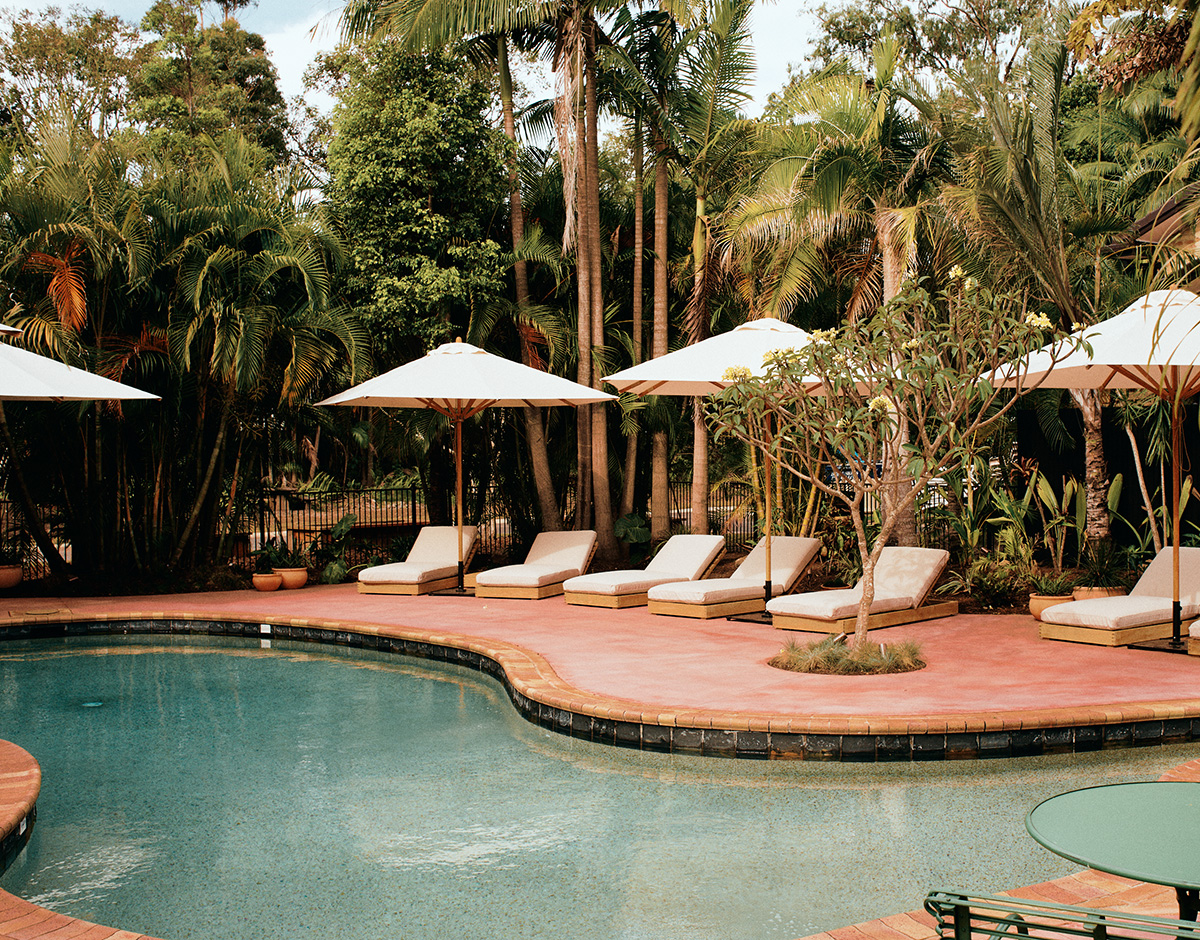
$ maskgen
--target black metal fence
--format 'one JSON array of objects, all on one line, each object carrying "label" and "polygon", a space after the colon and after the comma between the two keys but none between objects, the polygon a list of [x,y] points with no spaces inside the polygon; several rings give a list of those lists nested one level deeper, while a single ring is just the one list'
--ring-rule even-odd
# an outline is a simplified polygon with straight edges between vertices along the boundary
[{"label": "black metal fence", "polygon": [[[293,548],[310,550],[327,544],[331,530],[347,514],[355,515],[348,562],[362,564],[374,556],[403,556],[420,527],[430,523],[432,518],[453,519],[450,503],[431,513],[422,488],[405,486],[346,490],[300,491],[279,489],[267,492],[237,523],[230,544],[230,564],[251,567],[251,554],[273,538]],[[761,531],[761,511],[750,484],[727,481],[716,485],[709,492],[709,531],[724,535],[729,550],[742,550],[755,543]],[[488,492],[481,518],[471,521],[479,526],[479,553],[492,558],[506,557],[516,536],[497,492]],[[24,578],[34,581],[49,574],[49,565],[26,534],[22,520],[11,500],[0,500],[0,536],[9,541],[20,540],[24,553]],[[934,491],[923,502],[917,517],[923,544],[948,546],[950,532],[944,516],[936,510],[945,501]],[[690,481],[673,481],[669,489],[672,533],[691,530]],[[71,544],[60,530],[54,507],[40,507],[51,526],[52,536],[68,563],[71,559]],[[478,501],[466,500],[468,506],[478,505]]]}]

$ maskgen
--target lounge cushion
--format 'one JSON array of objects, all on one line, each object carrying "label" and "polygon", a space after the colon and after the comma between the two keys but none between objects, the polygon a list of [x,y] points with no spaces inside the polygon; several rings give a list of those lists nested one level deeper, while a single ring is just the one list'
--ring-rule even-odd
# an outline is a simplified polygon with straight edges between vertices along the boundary
[{"label": "lounge cushion", "polygon": [[[729,578],[674,582],[653,587],[648,592],[648,600],[686,604],[714,604],[763,597],[764,579]],[[782,593],[784,587],[780,582],[772,582],[772,596]]]},{"label": "lounge cushion", "polygon": [[[1114,630],[1172,621],[1172,598],[1130,594],[1125,596],[1088,599],[1053,605],[1042,612],[1042,621],[1055,624]],[[1182,617],[1186,619],[1195,618],[1200,610],[1200,605],[1192,603],[1182,603]]]},{"label": "lounge cushion", "polygon": [[[792,585],[821,548],[821,542],[814,538],[775,536],[772,540],[771,578],[773,584],[778,584],[786,588]],[[735,571],[735,578],[762,581],[766,580],[766,553],[765,538],[760,540]]]},{"label": "lounge cushion", "polygon": [[[393,563],[365,568],[359,572],[358,581],[370,584],[419,584],[428,581],[457,575],[458,551],[458,531],[456,526],[424,526],[419,532],[404,562]],[[463,526],[463,553],[464,559],[470,555],[478,531],[476,526]]]},{"label": "lounge cushion", "polygon": [[420,584],[428,581],[451,577],[457,575],[457,562],[451,565],[434,567],[429,565],[413,563],[406,561],[370,567],[359,571],[358,580],[363,583],[374,584]]},{"label": "lounge cushion", "polygon": [[596,539],[594,530],[539,532],[531,546],[523,564],[505,566],[480,572],[476,577],[476,584],[487,587],[539,587],[550,584],[555,584],[580,575],[589,561]]},{"label": "lounge cushion", "polygon": [[[650,600],[688,604],[712,604],[740,600],[747,600],[762,596],[766,577],[765,538],[760,540],[738,567],[731,578],[700,580],[659,585],[650,589],[648,596]],[[821,547],[821,541],[812,538],[777,536],[772,539],[771,577],[773,597],[783,593],[796,581]]]},{"label": "lounge cushion", "polygon": [[[870,614],[915,608],[921,605],[947,564],[950,553],[941,549],[889,546],[883,548],[874,571],[874,592]],[[853,588],[839,591],[818,591],[784,597],[771,602],[767,609],[772,613],[832,621],[856,616],[862,595],[862,578]]]},{"label": "lounge cushion", "polygon": [[[862,594],[861,585],[850,589],[812,592],[781,597],[769,602],[767,609],[770,613],[805,617],[833,621],[857,616]],[[905,609],[913,607],[910,596],[890,597],[875,595],[870,610],[872,614]]]},{"label": "lounge cushion", "polygon": [[489,587],[539,587],[551,584],[556,584],[578,575],[579,567],[565,568],[548,565],[523,564],[505,566],[481,572],[476,575],[476,584]]},{"label": "lounge cushion", "polygon": [[[1134,596],[1152,596],[1173,598],[1173,574],[1172,549],[1168,547],[1160,550],[1129,593]],[[1180,547],[1180,599],[1183,604],[1200,604],[1200,547]]]},{"label": "lounge cushion", "polygon": [[724,538],[718,535],[675,535],[667,541],[643,571],[629,570],[598,572],[572,578],[563,585],[566,592],[610,596],[644,593],[656,585],[695,579],[704,573],[723,550]]},{"label": "lounge cushion", "polygon": [[[1047,608],[1042,614],[1042,620],[1053,624],[1114,630],[1172,621],[1173,573],[1172,548],[1168,547],[1160,550],[1128,595],[1067,602]],[[1200,547],[1181,547],[1180,552],[1180,596],[1182,617],[1187,620],[1200,615]]]}]

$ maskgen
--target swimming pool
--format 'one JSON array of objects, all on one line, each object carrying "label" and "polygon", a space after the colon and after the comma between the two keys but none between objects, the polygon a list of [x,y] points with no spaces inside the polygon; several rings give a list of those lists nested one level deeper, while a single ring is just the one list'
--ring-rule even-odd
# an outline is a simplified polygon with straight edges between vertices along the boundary
[{"label": "swimming pool", "polygon": [[496,681],[459,667],[353,650],[276,642],[273,649],[229,639],[139,637],[12,643],[0,647],[0,734],[35,754],[45,774],[32,843],[1,881],[6,890],[72,915],[176,940],[218,937],[456,938],[482,936],[548,938],[790,938],[915,907],[932,886],[992,891],[1063,875],[1075,867],[1041,849],[1024,833],[1023,814],[1042,797],[1074,786],[1120,779],[1147,779],[1200,753],[1197,745],[991,761],[866,765],[734,761],[624,750],[561,736],[523,721]]}]

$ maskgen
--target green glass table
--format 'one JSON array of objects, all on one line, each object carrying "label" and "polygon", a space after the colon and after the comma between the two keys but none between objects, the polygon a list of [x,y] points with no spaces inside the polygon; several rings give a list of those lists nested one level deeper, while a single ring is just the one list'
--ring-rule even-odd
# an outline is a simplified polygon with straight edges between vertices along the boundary
[{"label": "green glass table", "polygon": [[1138,782],[1089,787],[1060,794],[1039,803],[1026,816],[1026,827],[1032,837],[1051,852],[1091,868],[1141,881],[1175,887],[1181,920],[1195,921],[1200,904],[1200,783],[1180,782]]}]

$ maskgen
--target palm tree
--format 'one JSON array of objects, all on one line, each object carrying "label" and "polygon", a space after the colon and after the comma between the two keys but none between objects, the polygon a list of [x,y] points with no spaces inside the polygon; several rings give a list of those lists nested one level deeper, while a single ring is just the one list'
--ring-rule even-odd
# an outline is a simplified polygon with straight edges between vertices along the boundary
[{"label": "palm tree", "polygon": [[[1101,248],[1113,237],[1125,233],[1130,220],[1127,212],[1112,212],[1112,200],[1122,192],[1135,192],[1142,169],[1136,169],[1124,182],[1104,180],[1104,166],[1089,173],[1071,166],[1063,153],[1060,126],[1063,82],[1069,56],[1062,42],[1043,41],[1030,52],[1023,98],[1013,102],[1006,90],[986,82],[965,82],[963,89],[974,108],[985,116],[990,138],[980,141],[965,133],[957,138],[958,161],[956,185],[948,188],[943,199],[953,217],[977,244],[986,244],[995,275],[1015,282],[1030,279],[1038,295],[1056,308],[1065,329],[1097,322],[1112,296],[1101,289]],[[1109,537],[1108,480],[1102,433],[1102,395],[1094,390],[1069,390],[1083,418],[1085,452],[1086,538],[1101,541]],[[1119,291],[1129,287],[1113,277],[1109,283]],[[1107,187],[1106,206],[1095,201]]]},{"label": "palm tree", "polygon": [[[799,300],[814,297],[832,269],[853,282],[846,313],[852,320],[896,297],[904,281],[916,273],[922,244],[935,242],[936,183],[948,172],[947,149],[941,138],[930,135],[920,113],[901,105],[927,106],[904,84],[898,61],[900,45],[894,36],[884,36],[875,46],[873,76],[856,74],[842,64],[791,85],[784,101],[797,120],[764,144],[779,155],[764,172],[755,189],[726,215],[726,228],[742,269],[765,268],[758,305],[763,312],[785,317]],[[916,518],[911,510],[904,513],[896,532],[900,544],[917,544]],[[887,468],[902,488],[899,468]],[[897,420],[897,433],[906,434],[907,423]]]},{"label": "palm tree", "polygon": [[[502,36],[551,24],[554,31],[554,63],[562,88],[558,100],[557,124],[569,215],[564,250],[577,243],[578,327],[580,350],[577,379],[582,383],[600,385],[591,363],[592,348],[603,346],[604,310],[600,234],[596,68],[597,35],[596,0],[572,0],[562,3],[513,0],[504,3],[467,5],[423,0],[350,0],[343,12],[343,33],[347,38],[386,34],[396,36],[415,49],[436,48],[470,36]],[[604,406],[590,406],[578,409],[579,475],[575,525],[584,524],[589,506],[594,503],[601,558],[612,558],[616,553],[607,458],[607,418]]]},{"label": "palm tree", "polygon": [[169,560],[176,567],[192,541],[202,512],[208,505],[223,456],[238,396],[260,396],[268,365],[275,359],[281,367],[280,405],[297,404],[308,397],[322,377],[346,357],[353,377],[369,341],[358,321],[331,307],[329,293],[331,269],[341,251],[336,240],[313,224],[304,204],[297,201],[297,180],[266,176],[262,153],[241,136],[229,132],[217,141],[202,139],[202,159],[192,180],[178,185],[173,205],[158,217],[162,227],[175,229],[178,301],[172,311],[168,334],[173,361],[181,371],[194,373],[202,396],[201,411],[215,410],[217,425],[185,520]]}]

